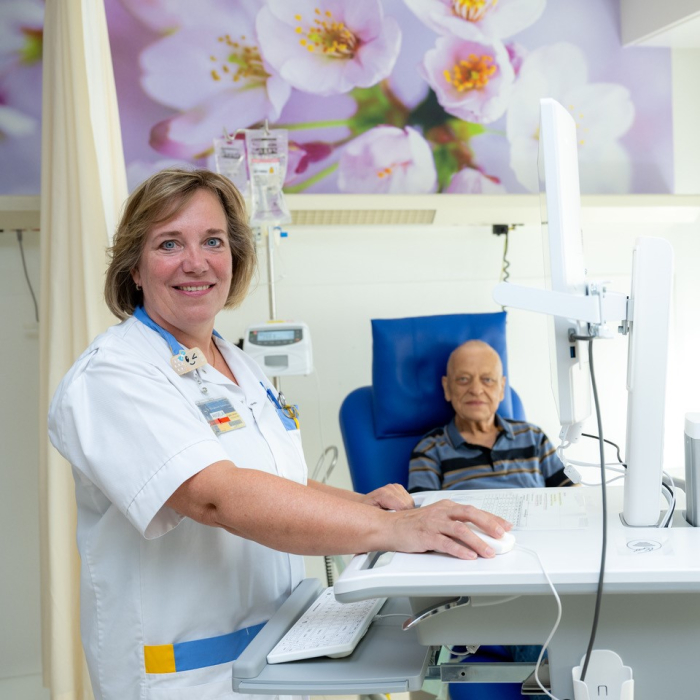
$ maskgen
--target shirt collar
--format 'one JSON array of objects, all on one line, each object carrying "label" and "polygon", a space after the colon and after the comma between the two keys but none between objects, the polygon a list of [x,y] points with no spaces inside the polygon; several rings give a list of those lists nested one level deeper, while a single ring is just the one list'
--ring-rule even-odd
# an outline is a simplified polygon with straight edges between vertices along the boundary
[{"label": "shirt collar", "polygon": [[[447,433],[452,443],[455,447],[461,444],[468,444],[459,431],[456,426],[456,417],[453,417],[447,427]],[[509,422],[503,419],[496,413],[495,418],[496,424],[501,430],[507,439],[513,439],[514,436],[512,427]]]}]

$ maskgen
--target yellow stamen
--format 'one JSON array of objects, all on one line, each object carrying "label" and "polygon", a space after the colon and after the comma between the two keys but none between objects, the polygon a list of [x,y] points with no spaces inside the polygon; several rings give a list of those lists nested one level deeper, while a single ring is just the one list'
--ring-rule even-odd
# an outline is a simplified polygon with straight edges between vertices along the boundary
[{"label": "yellow stamen", "polygon": [[296,15],[295,19],[299,22],[299,26],[295,27],[295,33],[304,37],[299,43],[312,52],[318,49],[325,56],[331,58],[350,59],[354,58],[360,43],[359,38],[350,30],[346,27],[344,22],[334,21],[332,12],[327,10],[323,14],[317,7],[314,11],[315,17],[304,29],[301,15]]},{"label": "yellow stamen", "polygon": [[499,0],[452,0],[452,11],[458,17],[469,22],[480,22],[497,4]]},{"label": "yellow stamen", "polygon": [[496,73],[497,69],[492,56],[484,55],[478,57],[474,54],[470,54],[467,59],[461,60],[453,66],[451,71],[447,69],[443,72],[446,82],[451,85],[459,92],[464,92],[476,89],[482,89],[487,86],[492,76]]},{"label": "yellow stamen", "polygon": [[249,46],[245,40],[245,36],[241,36],[238,41],[233,41],[229,34],[217,37],[217,42],[224,45],[223,49],[210,56],[211,61],[218,64],[217,69],[212,69],[210,73],[212,79],[217,82],[221,80],[221,73],[228,75],[233,82],[239,82],[244,79],[253,84],[265,82],[269,76],[263,65],[259,50],[256,45]]}]

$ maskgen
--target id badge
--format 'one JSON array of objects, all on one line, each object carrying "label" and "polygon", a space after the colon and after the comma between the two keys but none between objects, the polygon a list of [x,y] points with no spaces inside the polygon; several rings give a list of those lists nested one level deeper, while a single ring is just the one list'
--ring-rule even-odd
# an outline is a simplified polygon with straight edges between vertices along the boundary
[{"label": "id badge", "polygon": [[245,427],[245,423],[238,413],[233,407],[228,399],[222,398],[216,398],[203,401],[197,403],[197,405],[212,429],[215,435],[218,435]]}]

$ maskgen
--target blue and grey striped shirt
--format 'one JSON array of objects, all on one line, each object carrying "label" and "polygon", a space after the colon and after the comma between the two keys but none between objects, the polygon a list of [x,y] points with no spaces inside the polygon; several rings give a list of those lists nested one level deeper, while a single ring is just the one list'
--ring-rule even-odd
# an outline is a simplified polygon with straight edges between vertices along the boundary
[{"label": "blue and grey striped shirt", "polygon": [[541,429],[527,422],[504,419],[496,415],[495,419],[501,430],[492,448],[469,444],[460,434],[453,419],[448,425],[432,430],[421,439],[412,452],[409,469],[408,491],[415,492],[428,490],[550,487],[568,486],[572,483],[564,473],[564,466],[556,454],[555,449]]}]

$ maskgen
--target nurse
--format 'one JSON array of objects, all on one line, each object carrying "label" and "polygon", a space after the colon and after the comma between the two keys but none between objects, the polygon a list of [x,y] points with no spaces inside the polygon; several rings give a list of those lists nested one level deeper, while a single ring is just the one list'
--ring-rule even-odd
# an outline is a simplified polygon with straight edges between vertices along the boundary
[{"label": "nurse", "polygon": [[228,179],[205,170],[171,170],[161,171],[139,186],[128,200],[114,239],[105,287],[106,304],[122,322],[98,337],[75,363],[58,388],[49,410],[50,441],[73,466],[78,510],[77,537],[81,560],[81,633],[96,700],[209,700],[232,697],[230,661],[234,660],[304,576],[302,555],[326,555],[377,550],[414,552],[437,550],[458,557],[494,556],[492,550],[465,525],[471,521],[496,538],[510,527],[505,521],[475,509],[445,501],[419,510],[402,487],[392,484],[364,496],[308,480],[295,409],[276,392],[256,364],[214,330],[215,314],[242,302],[256,265],[255,246],[240,195]]}]

